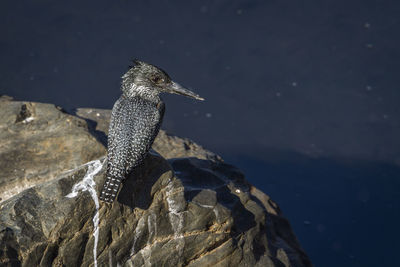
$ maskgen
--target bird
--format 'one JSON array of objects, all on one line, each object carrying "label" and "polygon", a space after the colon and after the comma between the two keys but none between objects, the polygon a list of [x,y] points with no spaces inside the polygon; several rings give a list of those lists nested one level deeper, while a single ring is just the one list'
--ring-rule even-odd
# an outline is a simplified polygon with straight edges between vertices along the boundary
[{"label": "bird", "polygon": [[151,147],[155,138],[159,131],[165,111],[165,105],[160,96],[160,93],[169,93],[181,95],[203,101],[202,97],[171,80],[170,76],[162,69],[151,64],[135,59],[134,63],[122,77],[121,88],[122,94],[114,105],[111,114],[107,145],[107,161],[106,178],[100,194],[99,199],[107,203],[112,203],[117,197],[121,183],[132,170],[142,163]]}]

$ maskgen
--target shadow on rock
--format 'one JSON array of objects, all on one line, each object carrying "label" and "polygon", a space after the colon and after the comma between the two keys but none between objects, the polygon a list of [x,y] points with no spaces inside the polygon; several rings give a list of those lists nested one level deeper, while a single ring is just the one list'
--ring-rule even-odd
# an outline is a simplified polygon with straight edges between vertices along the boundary
[{"label": "shadow on rock", "polygon": [[245,207],[241,201],[240,194],[249,191],[250,187],[244,179],[243,174],[236,168],[228,164],[193,158],[185,158],[183,159],[174,159],[170,160],[176,175],[181,181],[184,188],[184,194],[187,202],[191,202],[202,207],[214,208],[218,204],[230,211],[233,221],[234,226],[231,233],[233,238],[238,233],[247,231],[256,225],[255,216]]},{"label": "shadow on rock", "polygon": [[156,189],[154,186],[159,180],[163,175],[163,174],[168,172],[172,172],[171,166],[162,158],[160,157],[152,157],[152,160],[148,160],[149,157],[140,165],[131,171],[127,178],[123,181],[121,190],[117,198],[117,201],[122,204],[129,206],[131,209],[138,208],[145,210],[147,210],[151,204]]},{"label": "shadow on rock", "polygon": [[107,147],[107,126],[103,125],[104,124],[104,117],[109,118],[109,112],[104,110],[98,109],[95,110],[91,109],[81,109],[73,109],[65,112],[69,113],[73,115],[86,121],[88,126],[88,130],[92,136],[96,138],[96,140],[100,143],[105,147]]}]

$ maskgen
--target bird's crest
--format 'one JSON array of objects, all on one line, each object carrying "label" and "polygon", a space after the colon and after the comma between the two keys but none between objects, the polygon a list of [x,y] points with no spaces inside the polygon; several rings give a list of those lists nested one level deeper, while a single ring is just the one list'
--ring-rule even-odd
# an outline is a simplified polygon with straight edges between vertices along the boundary
[{"label": "bird's crest", "polygon": [[130,65],[129,64],[129,69],[134,68],[136,66],[145,64],[143,63],[145,62],[138,60],[140,59],[135,58],[133,60],[132,58],[132,63],[134,64]]}]

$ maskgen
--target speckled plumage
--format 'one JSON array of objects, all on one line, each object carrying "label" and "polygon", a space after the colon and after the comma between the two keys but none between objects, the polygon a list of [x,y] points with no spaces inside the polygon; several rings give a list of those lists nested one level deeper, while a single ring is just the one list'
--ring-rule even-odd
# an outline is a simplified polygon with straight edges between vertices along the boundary
[{"label": "speckled plumage", "polygon": [[115,103],[112,111],[109,129],[106,179],[100,194],[100,200],[107,202],[113,202],[117,195],[121,182],[131,170],[140,164],[146,156],[161,126],[165,108],[164,104],[158,94],[162,92],[176,93],[192,97],[200,100],[204,100],[196,94],[186,89],[171,81],[170,77],[162,70],[152,65],[139,61],[135,61],[135,66],[130,69],[122,78],[123,79],[121,87],[123,94]]}]

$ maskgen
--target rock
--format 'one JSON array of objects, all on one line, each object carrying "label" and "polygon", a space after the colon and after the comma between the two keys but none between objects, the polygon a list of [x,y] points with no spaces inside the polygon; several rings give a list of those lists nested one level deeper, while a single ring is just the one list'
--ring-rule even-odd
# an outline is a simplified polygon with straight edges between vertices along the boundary
[{"label": "rock", "polygon": [[13,99],[13,98],[7,95],[0,95],[0,101],[12,101]]},{"label": "rock", "polygon": [[44,182],[54,178],[64,171],[78,167],[84,163],[103,156],[106,152],[106,148],[89,133],[87,121],[65,113],[62,109],[50,104],[10,101],[12,99],[3,97],[0,103],[0,186],[0,199],[4,200],[38,183]]},{"label": "rock", "polygon": [[[43,179],[28,189],[0,203],[0,266],[93,266],[95,254],[98,266],[291,266],[311,266],[309,259],[300,246],[289,225],[276,204],[266,195],[248,183],[241,172],[233,166],[226,164],[217,156],[190,141],[168,135],[162,132],[153,148],[159,147],[163,155],[151,153],[140,167],[136,168],[125,181],[116,202],[111,205],[100,203],[97,211],[97,197],[95,189],[99,190],[104,180],[104,152],[95,160],[86,164],[83,158],[80,166],[56,176],[56,170],[52,179]],[[106,132],[106,117],[96,113],[97,121],[86,117],[87,128],[71,123],[65,131],[65,135],[75,135],[78,127],[97,136],[94,141],[103,139]],[[21,102],[10,101],[6,112],[8,116],[7,125],[15,127],[15,121],[21,110]],[[50,114],[71,117],[48,104],[49,113],[32,112],[37,122]],[[46,127],[38,128],[33,136],[47,136],[58,120],[52,120]],[[71,155],[76,152],[77,146],[85,146],[83,141],[74,147],[69,147],[63,152]],[[15,163],[19,166],[30,165],[27,159],[20,162],[18,158]],[[61,165],[65,166],[71,157],[66,157]],[[28,153],[21,147],[19,153]],[[57,163],[48,161],[49,166]],[[7,136],[10,143],[13,136]],[[79,109],[77,115],[83,117]],[[25,142],[31,142],[27,136]],[[28,111],[33,110],[27,105]]]}]

